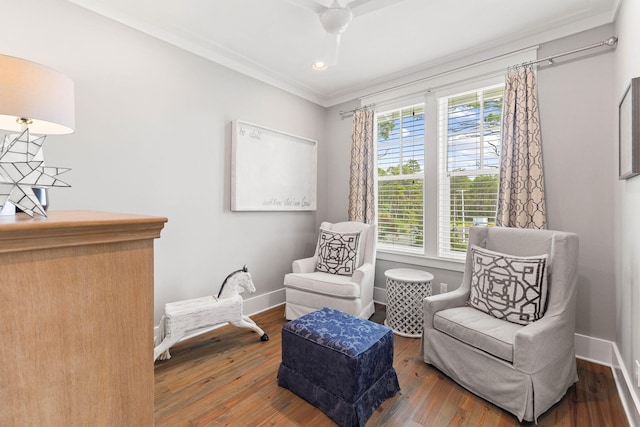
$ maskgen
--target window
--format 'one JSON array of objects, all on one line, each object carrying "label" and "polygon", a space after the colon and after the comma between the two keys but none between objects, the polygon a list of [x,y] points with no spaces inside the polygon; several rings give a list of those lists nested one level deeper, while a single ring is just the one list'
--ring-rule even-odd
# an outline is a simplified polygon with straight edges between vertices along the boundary
[{"label": "window", "polygon": [[478,225],[494,225],[497,200],[503,93],[503,85],[494,85],[471,91],[444,96],[429,93],[423,102],[377,113],[378,209],[378,242],[380,250],[449,259],[463,259],[466,252],[469,226]]},{"label": "window", "polygon": [[468,238],[468,229],[474,225],[495,225],[499,173],[502,114],[503,86],[497,86],[471,92],[440,98],[438,102],[439,118],[439,150],[441,157],[439,168],[439,224],[438,257],[461,257],[466,253]]},{"label": "window", "polygon": [[422,252],[424,235],[424,198],[423,194],[424,180],[424,103],[386,112],[377,115],[377,156],[378,178],[378,242],[384,246]]}]

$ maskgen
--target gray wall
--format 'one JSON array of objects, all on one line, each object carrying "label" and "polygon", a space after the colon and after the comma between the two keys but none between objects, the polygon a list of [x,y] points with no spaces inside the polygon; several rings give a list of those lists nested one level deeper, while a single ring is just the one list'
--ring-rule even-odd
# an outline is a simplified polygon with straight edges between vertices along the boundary
[{"label": "gray wall", "polygon": [[327,164],[328,173],[327,178],[327,221],[332,222],[344,221],[348,219],[348,207],[350,168],[352,119],[351,115],[340,116],[339,111],[347,112],[360,105],[360,102],[356,100],[335,106],[327,109],[326,116],[325,136],[327,143],[328,156],[330,160]]},{"label": "gray wall", "polygon": [[[358,100],[325,109],[84,10],[62,0],[25,0],[3,6],[3,24],[0,28],[0,52],[29,59],[60,70],[73,79],[76,86],[76,131],[73,135],[49,137],[45,149],[48,165],[74,168],[67,178],[74,187],[51,191],[52,209],[94,209],[166,216],[170,219],[161,239],[156,242],[156,321],[165,302],[211,294],[229,271],[246,263],[252,271],[259,295],[276,295],[281,298],[282,276],[290,270],[290,260],[312,254],[317,226],[321,220],[338,221],[347,219],[351,119],[342,120],[337,112],[358,106]],[[617,182],[616,117],[617,101],[631,76],[640,74],[640,60],[631,52],[639,47],[639,31],[630,23],[640,15],[637,3],[625,1],[619,30],[622,39],[616,53],[592,55],[539,70],[539,90],[550,228],[576,231],[581,237],[578,333],[616,341],[627,364],[640,357],[640,340],[636,340],[640,273],[637,221],[640,204],[640,177],[627,182]],[[231,213],[229,209],[230,121],[237,118],[319,140],[318,212]],[[608,26],[541,46],[541,56],[602,40],[614,31]],[[426,268],[435,274],[435,283],[459,284],[462,273]],[[377,287],[384,288],[383,270],[404,264],[380,261],[377,270]]]},{"label": "gray wall", "polygon": [[[616,293],[615,315],[616,333],[615,340],[622,359],[622,366],[618,366],[615,372],[618,375],[625,373],[632,383],[637,383],[633,374],[634,361],[640,360],[640,189],[640,176],[626,181],[618,181],[615,173],[609,178],[614,185],[616,215],[613,222],[615,228],[616,282]],[[617,31],[619,38],[619,44],[615,54],[615,82],[614,91],[615,97],[609,107],[615,111],[631,79],[640,76],[640,58],[638,54],[640,47],[640,1],[626,0],[622,3],[617,22]],[[617,141],[615,135],[608,147],[617,155]],[[634,387],[631,392],[639,400],[640,394],[638,388]],[[640,416],[634,411],[635,421],[640,426]]]},{"label": "gray wall", "polygon": [[[615,334],[615,287],[613,186],[617,168],[616,151],[608,147],[615,146],[615,131],[616,109],[612,108],[614,71],[613,66],[614,52],[609,50],[604,53],[555,60],[557,65],[540,67],[538,74],[538,85],[543,145],[543,155],[549,228],[578,233],[580,239],[579,269],[576,328],[577,333],[613,341]],[[613,26],[607,26],[540,46],[539,56],[544,57],[605,40],[615,33]]]},{"label": "gray wall", "polygon": [[327,161],[323,130],[325,109],[82,9],[62,0],[24,0],[19,2],[4,2],[0,30],[0,52],[34,61],[59,70],[74,80],[76,95],[76,133],[64,136],[50,136],[45,145],[47,165],[73,168],[67,177],[73,188],[51,190],[51,209],[89,209],[166,216],[169,221],[156,245],[155,317],[157,322],[166,302],[212,294],[229,272],[248,264],[260,296],[275,291],[277,303],[282,301],[282,276],[291,269],[291,262],[315,240],[317,219],[325,217],[326,193],[324,171],[320,173],[318,212],[230,213],[230,174],[231,120],[239,119],[318,140],[320,165]]},{"label": "gray wall", "polygon": [[[539,100],[542,128],[543,148],[549,228],[577,232],[580,238],[577,333],[613,341],[615,334],[615,296],[613,181],[616,171],[616,154],[610,147],[615,147],[615,110],[612,106],[613,98],[613,52],[556,60],[557,65],[540,67],[539,73]],[[350,129],[338,115],[337,111],[353,108],[354,102],[328,109],[327,121],[328,148],[331,153],[332,177],[331,192],[342,196],[330,201],[326,211],[334,218],[346,217],[348,203],[343,195],[347,193],[349,152],[348,145]],[[604,26],[591,31],[541,45],[538,56],[542,57],[580,47],[606,39],[614,33],[614,26]],[[376,288],[385,288],[384,270],[397,267],[411,267],[427,270],[434,274],[434,293],[439,292],[439,282],[448,283],[450,291],[461,283],[462,272],[378,260],[376,271]],[[493,57],[496,53],[487,52],[485,57]]]}]

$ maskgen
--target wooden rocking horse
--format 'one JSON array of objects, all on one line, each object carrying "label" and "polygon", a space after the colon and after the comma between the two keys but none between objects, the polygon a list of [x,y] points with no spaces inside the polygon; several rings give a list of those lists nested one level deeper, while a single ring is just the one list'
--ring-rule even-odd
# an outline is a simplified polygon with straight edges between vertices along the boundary
[{"label": "wooden rocking horse", "polygon": [[217,297],[210,296],[165,304],[165,312],[161,319],[159,327],[159,334],[156,338],[154,353],[154,361],[158,359],[165,360],[171,357],[169,348],[193,331],[227,322],[238,327],[248,328],[259,334],[261,342],[269,339],[266,333],[260,328],[247,316],[243,314],[243,300],[240,294],[246,290],[250,293],[255,293],[256,289],[246,266],[241,269],[233,272],[227,276],[222,285]]}]

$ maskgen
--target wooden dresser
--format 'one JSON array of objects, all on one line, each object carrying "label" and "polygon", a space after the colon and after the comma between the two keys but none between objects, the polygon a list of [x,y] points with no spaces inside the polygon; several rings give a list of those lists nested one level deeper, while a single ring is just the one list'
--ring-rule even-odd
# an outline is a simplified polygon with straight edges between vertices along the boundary
[{"label": "wooden dresser", "polygon": [[0,216],[0,426],[153,426],[154,397],[153,336],[154,239],[159,237],[167,218],[85,211],[51,211],[48,217]]}]

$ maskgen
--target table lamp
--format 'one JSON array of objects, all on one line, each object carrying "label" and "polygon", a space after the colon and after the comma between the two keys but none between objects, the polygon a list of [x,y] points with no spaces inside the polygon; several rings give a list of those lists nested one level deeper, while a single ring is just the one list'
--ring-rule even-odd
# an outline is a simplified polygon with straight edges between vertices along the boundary
[{"label": "table lamp", "polygon": [[[0,129],[19,134],[5,135],[0,144],[0,204],[1,214],[14,214],[16,207],[33,217],[34,212],[46,217],[46,188],[70,186],[57,177],[70,169],[45,166],[42,148],[47,134],[65,134],[72,133],[75,125],[74,114],[74,88],[72,80],[55,70],[33,62],[9,56],[0,55]],[[36,192],[41,195],[41,199],[36,196]]]}]

